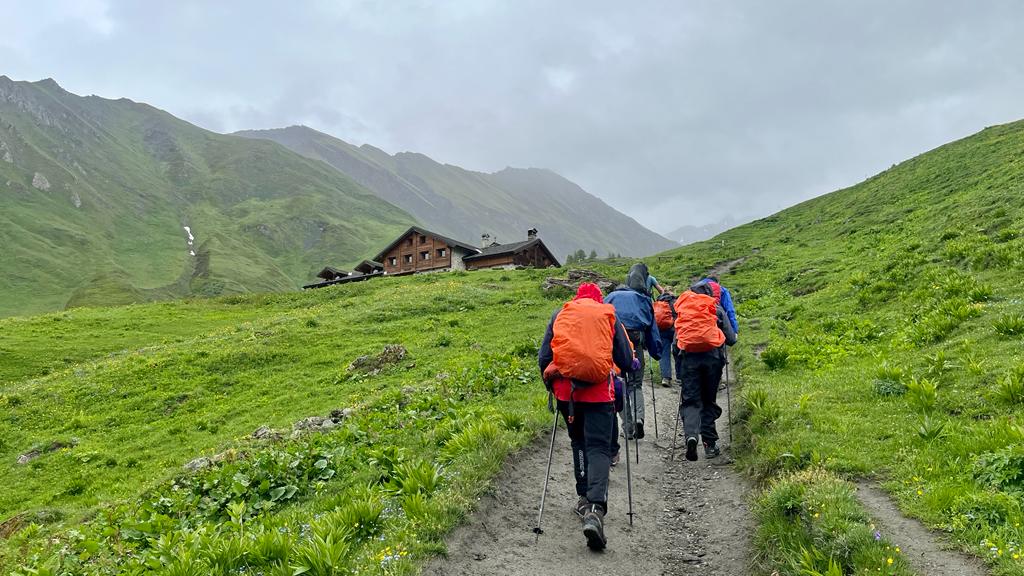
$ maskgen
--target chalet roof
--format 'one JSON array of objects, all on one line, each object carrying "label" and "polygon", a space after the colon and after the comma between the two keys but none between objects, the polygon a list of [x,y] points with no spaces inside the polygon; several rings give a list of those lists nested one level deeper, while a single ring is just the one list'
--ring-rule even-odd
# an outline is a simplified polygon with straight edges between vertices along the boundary
[{"label": "chalet roof", "polygon": [[379,270],[383,269],[383,264],[372,260],[364,260],[356,266],[354,268],[355,271],[365,274],[368,274],[375,270]]},{"label": "chalet roof", "polygon": [[532,247],[537,244],[550,256],[552,261],[555,265],[559,265],[557,260],[540,238],[532,238],[524,241],[506,244],[492,244],[475,254],[465,257],[463,260],[467,262],[475,261],[483,258],[509,254],[513,254]]},{"label": "chalet roof", "polygon": [[313,289],[338,284],[362,281],[377,277],[383,277],[383,272],[378,271],[367,274],[356,273],[333,280],[324,281],[303,286],[303,289]]},{"label": "chalet roof", "polygon": [[470,244],[456,240],[447,237],[416,226],[412,226],[398,237],[373,258],[376,261],[382,261],[387,254],[389,252],[410,234],[414,232],[421,235],[433,237],[442,241],[450,247],[460,247],[475,254],[480,250]]},{"label": "chalet roof", "polygon": [[325,266],[317,275],[317,277],[325,278],[333,278],[339,276],[346,276],[350,275],[350,272],[340,269],[335,268],[331,266]]}]

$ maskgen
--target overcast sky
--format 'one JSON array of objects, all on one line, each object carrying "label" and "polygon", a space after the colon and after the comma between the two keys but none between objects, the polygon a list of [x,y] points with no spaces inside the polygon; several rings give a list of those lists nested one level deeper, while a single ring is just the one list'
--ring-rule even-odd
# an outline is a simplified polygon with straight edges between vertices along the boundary
[{"label": "overcast sky", "polygon": [[0,0],[4,32],[0,37],[0,73],[25,81],[51,77],[72,92],[147,102],[213,131],[305,124],[358,144],[371,143],[390,152],[419,151],[444,162],[489,172],[507,166],[552,168],[654,230],[665,232],[682,224],[704,224],[732,215],[744,220],[763,216],[794,203],[857,182],[901,160],[988,126],[1024,118],[1024,2],[908,0],[703,1],[673,0],[658,2],[516,0],[410,1],[270,1]]}]

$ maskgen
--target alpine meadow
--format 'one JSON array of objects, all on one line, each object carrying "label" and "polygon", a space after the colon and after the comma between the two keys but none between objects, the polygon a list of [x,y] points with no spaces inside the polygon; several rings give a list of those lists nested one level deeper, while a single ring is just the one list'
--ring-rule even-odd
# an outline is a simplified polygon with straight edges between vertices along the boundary
[{"label": "alpine meadow", "polygon": [[[66,311],[0,320],[0,569],[18,574],[413,574],[444,550],[447,532],[467,519],[509,456],[521,448],[546,450],[550,422],[536,361],[538,344],[552,312],[571,294],[540,284],[566,271],[525,269],[390,277],[299,293],[249,294]],[[893,534],[876,527],[858,494],[863,487],[881,487],[908,517],[917,518],[996,575],[1024,575],[1024,354],[1024,122],[992,127],[894,166],[855,186],[811,200],[708,240],[644,259],[662,284],[682,290],[713,268],[735,296],[741,329],[731,360],[739,383],[732,397],[735,465],[750,478],[756,528],[751,573],[794,576],[916,573]],[[244,141],[270,159],[284,156],[339,187],[349,184],[327,166],[297,157],[270,143]],[[354,196],[393,231],[406,217],[373,199]],[[615,259],[582,264],[615,280],[624,277],[631,260]],[[172,281],[185,256],[176,252],[163,276]]]}]

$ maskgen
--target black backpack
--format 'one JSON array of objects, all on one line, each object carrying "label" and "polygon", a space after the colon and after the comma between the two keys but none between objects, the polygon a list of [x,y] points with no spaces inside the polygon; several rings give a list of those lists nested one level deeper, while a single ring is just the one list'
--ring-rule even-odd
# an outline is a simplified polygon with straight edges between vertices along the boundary
[{"label": "black backpack", "polygon": [[626,279],[626,285],[630,288],[642,294],[649,296],[648,283],[649,272],[647,266],[642,261],[633,265],[628,272]]}]

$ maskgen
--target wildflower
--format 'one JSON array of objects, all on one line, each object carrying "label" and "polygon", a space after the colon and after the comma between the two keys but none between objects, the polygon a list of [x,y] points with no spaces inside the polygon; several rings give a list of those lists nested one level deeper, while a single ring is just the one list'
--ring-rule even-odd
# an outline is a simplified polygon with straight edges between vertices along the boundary
[{"label": "wildflower", "polygon": [[895,560],[891,557],[888,557],[887,559],[887,563],[888,565],[892,565],[894,561]]},{"label": "wildflower", "polygon": [[880,531],[876,530],[874,532],[874,538],[876,541],[880,541],[881,540],[881,536]]}]

